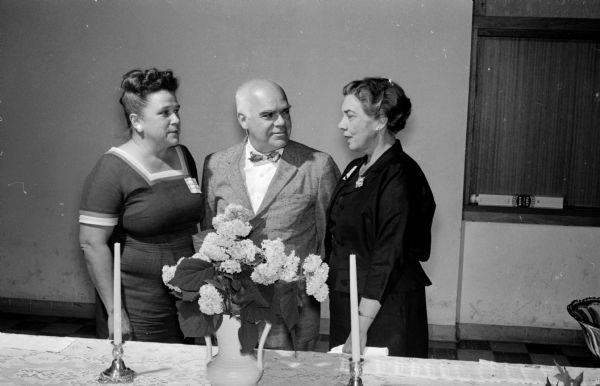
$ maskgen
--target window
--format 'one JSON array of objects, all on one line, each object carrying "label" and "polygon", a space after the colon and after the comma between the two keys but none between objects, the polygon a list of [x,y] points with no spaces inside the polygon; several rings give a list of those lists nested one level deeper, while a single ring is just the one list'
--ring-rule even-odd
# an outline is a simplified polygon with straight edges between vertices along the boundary
[{"label": "window", "polygon": [[[469,119],[465,181],[464,218],[468,220],[523,222],[600,226],[600,37],[600,19],[531,18],[475,16],[473,20],[473,35],[469,106]],[[477,207],[468,203],[471,194],[520,194],[565,197],[565,208],[561,210],[518,208]]]}]

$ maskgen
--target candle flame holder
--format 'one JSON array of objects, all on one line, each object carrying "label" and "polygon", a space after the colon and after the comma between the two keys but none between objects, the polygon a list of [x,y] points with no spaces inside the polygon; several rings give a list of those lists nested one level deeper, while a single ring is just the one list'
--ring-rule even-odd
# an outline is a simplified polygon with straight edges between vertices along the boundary
[{"label": "candle flame holder", "polygon": [[350,379],[347,386],[364,386],[361,378],[364,359],[359,359],[361,360],[357,362],[352,360],[352,358],[348,358],[349,362]]},{"label": "candle flame holder", "polygon": [[113,345],[112,354],[114,358],[110,367],[102,372],[98,378],[98,382],[103,384],[112,383],[110,384],[121,383],[132,383],[136,374],[136,372],[125,366],[124,361],[121,359],[124,353],[123,348],[123,344],[115,344],[113,340],[111,343]]}]

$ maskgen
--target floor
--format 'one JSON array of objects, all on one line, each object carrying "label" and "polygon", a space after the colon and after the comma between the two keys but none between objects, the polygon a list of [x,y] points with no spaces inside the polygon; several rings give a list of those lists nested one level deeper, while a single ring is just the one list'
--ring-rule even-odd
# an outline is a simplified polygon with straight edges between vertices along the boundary
[{"label": "floor", "polygon": [[[557,363],[563,366],[588,367],[600,368],[600,359],[596,358],[585,346],[559,346],[555,345],[467,340],[456,343],[452,342],[430,341],[429,358],[442,359],[477,361],[481,359],[499,362],[553,365]],[[0,332],[40,335],[65,336],[91,338],[95,338],[95,325],[94,320],[88,319],[27,315],[8,313],[0,313]],[[328,350],[328,335],[321,335],[320,340],[317,346],[317,351],[324,352]]]}]

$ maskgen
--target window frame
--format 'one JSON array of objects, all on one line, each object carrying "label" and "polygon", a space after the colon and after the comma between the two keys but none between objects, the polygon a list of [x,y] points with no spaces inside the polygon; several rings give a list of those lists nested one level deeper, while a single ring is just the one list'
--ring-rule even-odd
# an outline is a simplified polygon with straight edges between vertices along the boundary
[{"label": "window frame", "polygon": [[474,9],[472,28],[471,63],[469,82],[469,90],[465,173],[463,203],[463,221],[470,221],[519,223],[600,227],[600,208],[552,209],[521,208],[482,206],[469,204],[470,195],[474,193],[472,174],[475,166],[473,158],[478,145],[475,141],[474,134],[474,126],[476,115],[478,48],[480,38],[495,37],[562,39],[580,39],[597,40],[600,35],[600,19],[496,16],[485,16],[480,14]]}]

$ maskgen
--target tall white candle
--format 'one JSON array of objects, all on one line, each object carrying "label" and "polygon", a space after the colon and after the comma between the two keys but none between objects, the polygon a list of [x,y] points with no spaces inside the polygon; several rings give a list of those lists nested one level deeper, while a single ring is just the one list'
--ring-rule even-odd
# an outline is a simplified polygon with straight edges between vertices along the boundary
[{"label": "tall white candle", "polygon": [[113,317],[114,325],[113,323],[114,344],[119,345],[122,343],[121,313],[121,290],[120,251],[120,243],[114,243],[114,272],[113,279],[114,283],[113,302]]},{"label": "tall white candle", "polygon": [[350,278],[350,297],[351,329],[352,351],[352,362],[360,362],[360,345],[359,322],[358,303],[357,280],[356,255],[350,253],[350,269],[349,274]]}]

